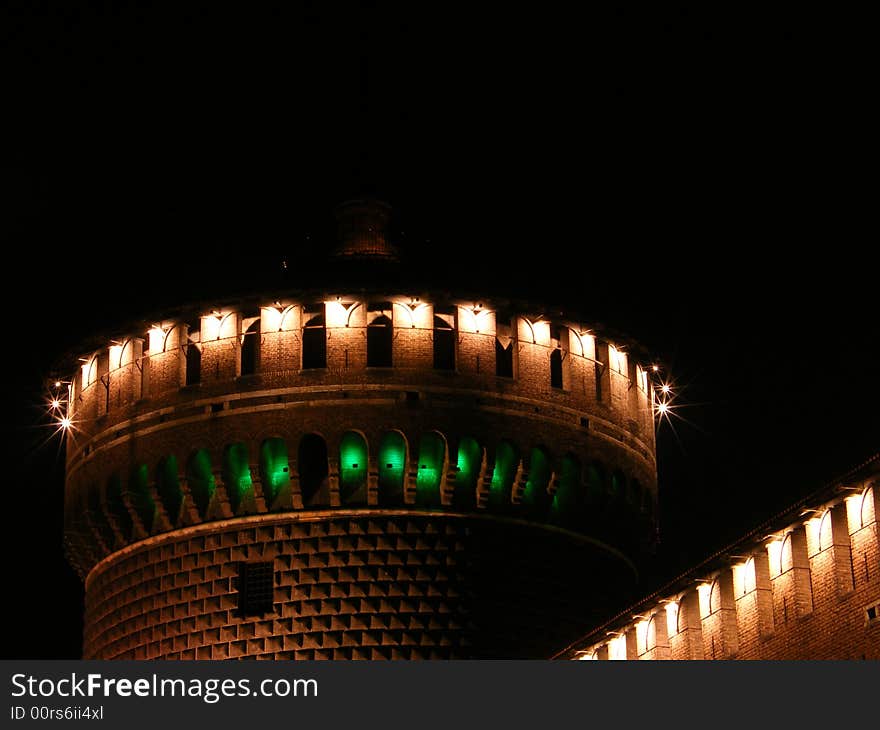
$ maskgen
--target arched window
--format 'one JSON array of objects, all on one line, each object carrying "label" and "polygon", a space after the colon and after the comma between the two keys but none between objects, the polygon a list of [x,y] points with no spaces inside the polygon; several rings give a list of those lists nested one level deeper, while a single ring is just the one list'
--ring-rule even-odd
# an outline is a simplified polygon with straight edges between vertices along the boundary
[{"label": "arched window", "polygon": [[249,464],[249,456],[247,447],[242,443],[228,445],[224,451],[222,478],[233,513],[236,513],[243,498],[252,488],[252,479]]},{"label": "arched window", "polygon": [[456,475],[455,490],[453,497],[453,506],[460,508],[473,508],[476,503],[477,482],[482,464],[483,451],[477,441],[470,437],[465,437],[459,440],[456,461],[458,471]]},{"label": "arched window", "polygon": [[511,496],[513,481],[515,477],[519,459],[518,451],[511,442],[504,440],[499,443],[495,453],[495,464],[488,497],[489,505],[495,507],[508,507],[511,503]]},{"label": "arched window", "polygon": [[149,488],[149,472],[147,464],[142,464],[133,468],[128,483],[129,498],[145,530],[149,534],[152,530],[155,513],[155,504]]},{"label": "arched window", "polygon": [[563,369],[562,365],[563,359],[563,353],[561,349],[557,348],[552,350],[550,358],[550,382],[552,388],[563,389]]},{"label": "arched window", "polygon": [[302,338],[302,369],[309,369],[326,368],[327,364],[326,357],[326,322],[323,304],[305,305],[303,318],[304,322]]},{"label": "arched window", "polygon": [[780,556],[780,566],[779,570],[780,574],[790,570],[793,566],[793,549],[791,533],[788,533],[783,541]]},{"label": "arched window", "polygon": [[328,470],[328,455],[326,443],[322,437],[316,434],[306,434],[300,441],[298,453],[298,465],[301,494],[304,506],[315,504],[320,497],[320,492],[327,487]]},{"label": "arched window", "polygon": [[514,378],[515,327],[512,323],[512,317],[498,312],[496,316],[496,336],[495,345],[496,367],[496,376],[510,378]]},{"label": "arched window", "polygon": [[585,499],[584,489],[581,479],[581,468],[579,460],[571,454],[567,454],[562,461],[557,490],[552,503],[552,512],[555,520],[564,525],[575,525],[581,517],[584,509]]},{"label": "arched window", "polygon": [[539,517],[546,511],[549,506],[551,498],[547,490],[552,473],[551,460],[548,451],[544,448],[539,446],[532,449],[529,460],[529,466],[528,477],[522,497],[522,504],[525,511],[533,517]]},{"label": "arched window", "polygon": [[367,367],[392,367],[392,359],[393,329],[391,314],[391,304],[387,302],[368,305],[367,351]]},{"label": "arched window", "polygon": [[831,547],[832,542],[832,537],[831,510],[827,509],[823,515],[820,522],[818,534],[819,538],[819,552]]},{"label": "arched window", "polygon": [[157,481],[157,492],[173,528],[179,520],[183,496],[182,490],[179,481],[179,473],[177,459],[172,455],[161,460],[158,465],[156,473]]},{"label": "arched window", "polygon": [[201,383],[201,358],[200,345],[191,341],[186,344],[186,358],[185,385],[192,386]]},{"label": "arched window", "polygon": [[267,505],[271,509],[273,502],[283,488],[290,484],[290,474],[287,445],[283,439],[275,437],[264,440],[260,449],[260,472],[263,492]]},{"label": "arched window", "polygon": [[709,595],[709,613],[711,614],[721,609],[722,605],[721,598],[721,585],[718,579],[715,579],[712,584]]},{"label": "arched window", "polygon": [[873,489],[878,487],[867,487],[862,494],[859,513],[860,519],[860,527],[864,527],[870,524],[876,520],[875,509],[873,495]]},{"label": "arched window", "polygon": [[241,376],[248,376],[256,374],[258,369],[260,344],[261,337],[260,330],[260,319],[258,318],[249,326],[242,336],[241,353]]},{"label": "arched window", "polygon": [[440,484],[447,452],[447,448],[445,438],[437,432],[433,431],[424,434],[420,441],[419,457],[416,487],[416,503],[423,506],[441,505],[440,490]]},{"label": "arched window", "polygon": [[407,444],[403,435],[397,431],[389,431],[384,434],[380,442],[378,455],[379,487],[379,504],[398,504],[403,502],[404,482],[407,458]]},{"label": "arched window", "polygon": [[366,441],[360,433],[350,431],[344,434],[340,442],[339,464],[340,474],[340,496],[342,503],[361,502],[366,503],[366,492],[368,469],[368,450]]},{"label": "arched window", "polygon": [[647,652],[656,648],[657,640],[656,633],[657,627],[656,623],[657,617],[655,613],[650,619],[647,626],[645,647]]},{"label": "arched window", "polygon": [[204,449],[200,449],[192,453],[187,463],[186,474],[188,487],[194,503],[200,515],[204,518],[209,504],[215,490],[215,483],[209,453]]},{"label": "arched window", "polygon": [[433,344],[433,365],[436,370],[455,370],[455,344],[454,313],[438,313],[434,317]]}]

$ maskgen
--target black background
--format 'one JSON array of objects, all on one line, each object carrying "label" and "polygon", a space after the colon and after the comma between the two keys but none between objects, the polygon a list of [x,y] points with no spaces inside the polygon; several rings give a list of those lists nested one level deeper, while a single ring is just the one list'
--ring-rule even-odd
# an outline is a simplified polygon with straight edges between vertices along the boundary
[{"label": "black background", "polygon": [[875,452],[879,445],[877,364],[880,351],[873,225],[869,225],[864,95],[857,80],[866,47],[853,33],[857,20],[715,11],[608,9],[575,15],[525,8],[494,13],[442,6],[420,12],[365,2],[328,12],[309,4],[220,15],[212,6],[161,16],[147,5],[82,3],[77,9],[12,4],[4,23],[6,62],[4,185],[4,385],[4,602],[15,622],[1,653],[9,658],[79,657],[82,589],[61,556],[63,461],[44,412],[44,379],[75,343],[167,305],[270,285],[308,283],[332,238],[332,207],[362,193],[380,195],[395,207],[394,231],[418,279],[558,303],[627,332],[657,355],[676,384],[678,416],[658,433],[662,523],[659,577],[673,574]]}]

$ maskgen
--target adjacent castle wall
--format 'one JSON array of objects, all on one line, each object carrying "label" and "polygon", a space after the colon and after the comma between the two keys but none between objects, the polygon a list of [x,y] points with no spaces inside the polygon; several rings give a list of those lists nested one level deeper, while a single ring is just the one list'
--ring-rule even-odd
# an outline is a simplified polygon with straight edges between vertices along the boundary
[{"label": "adjacent castle wall", "polygon": [[[695,573],[686,580],[689,585],[633,608],[638,619],[623,619],[602,627],[602,632],[625,637],[630,633],[643,638],[629,657],[614,651],[616,639],[588,642],[568,653],[569,658],[588,659],[622,658],[635,659],[880,659],[880,542],[878,536],[880,481],[873,478],[847,485],[837,498],[803,510],[803,520],[785,525],[766,538],[761,546],[737,548],[717,560],[728,565],[705,574]],[[647,630],[651,622],[663,628],[659,631]]]}]

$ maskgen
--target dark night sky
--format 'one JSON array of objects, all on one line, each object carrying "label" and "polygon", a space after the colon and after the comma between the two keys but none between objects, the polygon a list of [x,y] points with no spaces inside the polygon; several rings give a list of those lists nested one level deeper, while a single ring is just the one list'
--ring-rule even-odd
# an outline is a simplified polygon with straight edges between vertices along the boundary
[{"label": "dark night sky", "polygon": [[[8,478],[3,502],[7,607],[15,611],[17,632],[4,644],[3,657],[78,657],[81,604],[78,582],[61,558],[62,472],[55,442],[38,449],[42,379],[68,346],[161,306],[278,282],[281,258],[318,262],[332,226],[331,207],[353,194],[378,193],[395,207],[394,229],[418,275],[452,289],[460,285],[560,303],[631,334],[670,366],[687,420],[659,433],[662,527],[661,574],[685,567],[880,448],[880,391],[874,379],[880,344],[875,266],[865,251],[867,194],[855,185],[863,140],[861,104],[839,72],[859,65],[858,45],[829,51],[834,31],[797,18],[604,11],[596,16],[400,14],[364,3],[335,18],[307,8],[222,18],[210,11],[158,18],[134,3],[106,13],[95,3],[64,16],[23,3],[3,24],[12,82],[4,105],[13,122],[3,162],[3,237],[17,257],[7,256],[3,294],[8,319],[4,373],[10,399],[3,424]],[[291,286],[306,277],[304,265],[290,275]]]}]

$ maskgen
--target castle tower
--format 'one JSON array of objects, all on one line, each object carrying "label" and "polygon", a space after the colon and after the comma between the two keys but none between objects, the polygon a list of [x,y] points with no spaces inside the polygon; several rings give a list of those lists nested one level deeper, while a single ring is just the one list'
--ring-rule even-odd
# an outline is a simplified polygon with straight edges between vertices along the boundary
[{"label": "castle tower", "polygon": [[65,545],[70,561],[85,582],[84,658],[367,658],[547,657],[581,634],[582,628],[632,594],[640,552],[654,539],[657,496],[652,394],[639,346],[611,338],[571,316],[488,296],[477,301],[438,286],[433,293],[394,288],[370,273],[371,262],[391,266],[398,253],[386,239],[387,208],[365,200],[338,210],[341,238],[336,258],[362,262],[359,286],[259,293],[251,297],[181,308],[164,320],[143,323],[84,356],[70,387],[65,500]]}]

